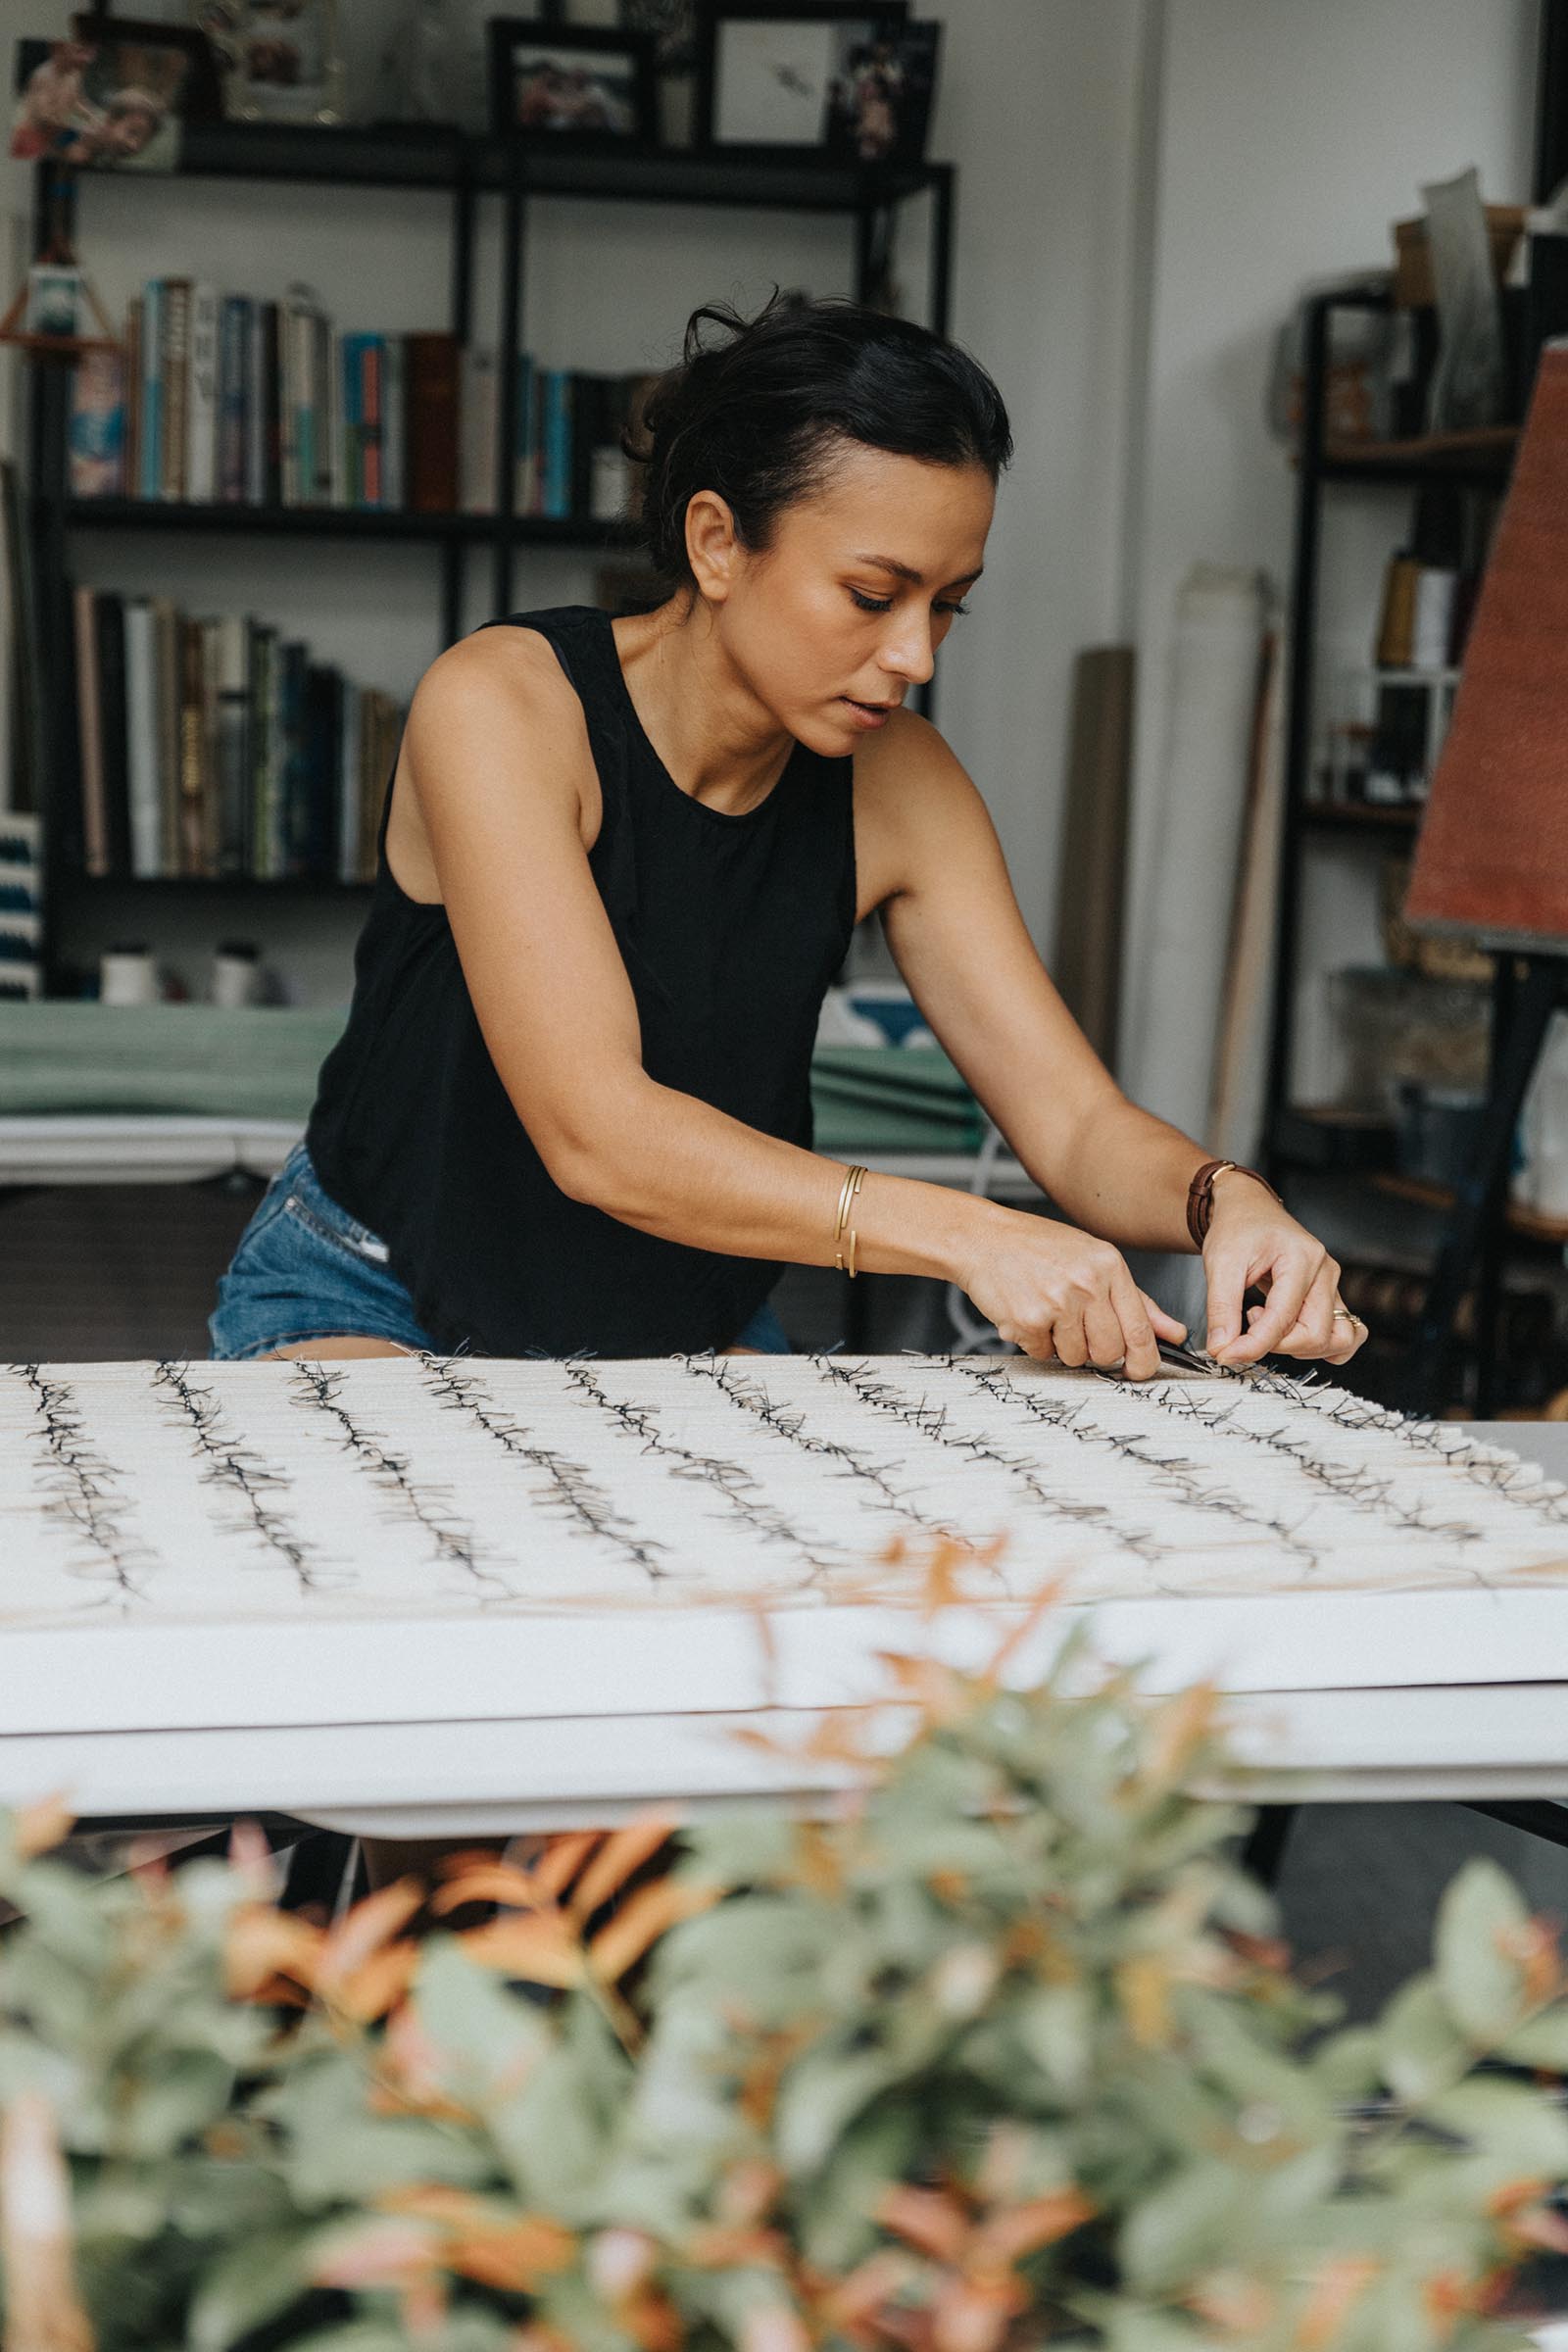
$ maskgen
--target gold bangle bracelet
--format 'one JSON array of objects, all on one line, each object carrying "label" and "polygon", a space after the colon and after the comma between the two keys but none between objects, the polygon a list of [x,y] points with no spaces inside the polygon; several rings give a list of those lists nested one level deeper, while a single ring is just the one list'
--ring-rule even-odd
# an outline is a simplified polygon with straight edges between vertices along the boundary
[{"label": "gold bangle bracelet", "polygon": [[834,1235],[835,1264],[837,1269],[855,1278],[858,1235],[854,1227],[849,1228],[849,1262],[846,1266],[843,1247],[847,1221],[856,1196],[863,1183],[867,1170],[863,1165],[852,1165],[847,1171],[839,1197]]}]

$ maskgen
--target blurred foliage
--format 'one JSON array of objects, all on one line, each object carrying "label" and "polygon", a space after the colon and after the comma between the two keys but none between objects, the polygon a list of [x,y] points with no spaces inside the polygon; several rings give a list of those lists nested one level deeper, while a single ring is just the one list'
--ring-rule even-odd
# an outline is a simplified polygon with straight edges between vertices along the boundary
[{"label": "blurred foliage", "polygon": [[441,2349],[445,2352],[1014,2352],[1050,2342],[1123,2352],[1458,2352],[1526,2340],[1498,2315],[1509,2281],[1536,2250],[1568,2248],[1553,2191],[1568,2173],[1568,2128],[1554,2079],[1568,2067],[1568,2005],[1556,1943],[1494,1866],[1472,1863],[1443,1898],[1431,1970],[1403,1988],[1374,2027],[1342,2030],[1332,1998],[1293,1980],[1267,1899],[1230,1859],[1246,1811],[1189,1793],[1226,1784],[1222,1729],[1210,1690],[1152,1701],[1126,1673],[1098,1680],[1075,1634],[1037,1689],[1009,1688],[1015,1653],[971,1676],[914,1659],[891,1661],[914,1729],[896,1754],[868,1717],[832,1718],[813,1747],[857,1765],[858,1792],[811,1822],[773,1804],[708,1817],[671,1845],[667,1821],[545,1842],[529,1867],[456,1855],[434,1891],[403,1881],[323,1927],[274,1908],[266,1846],[238,1834],[232,1858],[95,1883],[47,1852],[69,1824],[45,1805],[3,1825],[0,1892],[24,1916],[0,1937],[0,2242],[8,2352]]}]

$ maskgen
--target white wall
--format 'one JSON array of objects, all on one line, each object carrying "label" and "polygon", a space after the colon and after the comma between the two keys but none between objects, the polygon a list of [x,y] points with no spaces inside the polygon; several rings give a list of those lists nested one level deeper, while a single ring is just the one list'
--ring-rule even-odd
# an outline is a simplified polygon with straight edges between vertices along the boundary
[{"label": "white wall", "polygon": [[[1167,0],[1163,25],[1144,453],[1144,498],[1134,591],[1140,661],[1135,800],[1135,906],[1158,883],[1149,864],[1160,780],[1167,652],[1175,589],[1195,559],[1264,567],[1283,587],[1289,577],[1294,478],[1284,453],[1266,432],[1263,407],[1274,330],[1302,283],[1391,260],[1390,222],[1420,210],[1420,184],[1478,165],[1489,201],[1529,198],[1538,0]],[[1409,514],[1409,494],[1332,493],[1324,550],[1324,636],[1349,659],[1367,660],[1386,549]],[[1372,907],[1373,858],[1342,851],[1318,856],[1302,913],[1319,967],[1381,958]],[[1130,926],[1129,962],[1138,955],[1140,926]]]}]

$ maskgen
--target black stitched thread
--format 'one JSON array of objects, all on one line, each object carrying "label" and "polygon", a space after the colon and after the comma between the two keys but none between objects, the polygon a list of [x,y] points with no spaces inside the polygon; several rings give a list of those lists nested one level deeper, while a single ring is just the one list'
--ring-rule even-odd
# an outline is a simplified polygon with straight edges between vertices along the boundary
[{"label": "black stitched thread", "polygon": [[[1286,1520],[1254,1508],[1233,1490],[1213,1483],[1202,1466],[1184,1456],[1151,1452],[1147,1442],[1136,1437],[1123,1437],[1096,1422],[1083,1423],[1084,1406],[1050,1404],[1021,1385],[982,1370],[973,1359],[953,1357],[948,1363],[965,1372],[999,1400],[1014,1400],[1034,1417],[1063,1431],[1079,1443],[1109,1450],[1145,1471],[1187,1507],[1217,1514],[1267,1538],[1300,1560],[1309,1573],[1322,1567],[1321,1555]],[[1142,1396],[1138,1384],[1116,1382],[1118,1389]]]},{"label": "black stitched thread", "polygon": [[[1427,1505],[1411,1507],[1395,1500],[1392,1479],[1364,1466],[1331,1461],[1314,1452],[1304,1436],[1293,1437],[1284,1429],[1252,1428],[1239,1418],[1240,1400],[1214,1410],[1171,1388],[1162,1398],[1145,1399],[1176,1417],[1192,1419],[1207,1430],[1225,1430],[1229,1436],[1293,1462],[1303,1476],[1338,1501],[1363,1511],[1405,1534],[1414,1534],[1444,1542],[1472,1543],[1484,1540],[1484,1531],[1469,1522],[1433,1520]],[[1257,1383],[1265,1394],[1284,1394],[1297,1402],[1306,1401],[1293,1394],[1295,1383],[1286,1383],[1279,1389]]]},{"label": "black stitched thread", "polygon": [[296,1358],[290,1383],[296,1401],[317,1407],[336,1423],[343,1447],[397,1510],[412,1517],[432,1541],[438,1557],[463,1569],[479,1582],[511,1596],[511,1587],[485,1561],[466,1523],[450,1515],[450,1492],[441,1486],[421,1493],[410,1474],[407,1458],[390,1452],[374,1435],[361,1429],[339,1396],[346,1376],[342,1368],[328,1370],[315,1358]]},{"label": "black stitched thread", "polygon": [[940,1536],[973,1553],[978,1547],[974,1541],[947,1522],[932,1516],[898,1491],[884,1466],[869,1462],[860,1450],[807,1431],[805,1411],[792,1412],[772,1399],[762,1386],[734,1372],[722,1358],[691,1354],[671,1359],[691,1376],[711,1380],[730,1404],[751,1415],[800,1449],[837,1462],[840,1475],[873,1487],[895,1513],[927,1534]]},{"label": "black stitched thread", "polygon": [[161,1401],[172,1404],[180,1426],[187,1428],[202,1467],[201,1482],[230,1494],[238,1507],[227,1529],[242,1539],[252,1533],[292,1570],[302,1592],[341,1590],[356,1581],[348,1568],[332,1572],[299,1533],[292,1517],[270,1497],[289,1492],[292,1483],[286,1470],[268,1462],[255,1446],[241,1440],[224,1418],[221,1400],[212,1390],[192,1386],[188,1361],[159,1360],[152,1369],[152,1389]]},{"label": "black stitched thread", "polygon": [[1020,1486],[1039,1509],[1075,1527],[1091,1525],[1114,1536],[1123,1548],[1133,1551],[1152,1566],[1165,1555],[1166,1549],[1150,1531],[1122,1532],[1106,1505],[1066,1501],[1053,1494],[1028,1462],[1004,1453],[983,1438],[955,1431],[948,1426],[949,1405],[930,1405],[902,1393],[892,1382],[875,1377],[863,1362],[853,1366],[835,1355],[812,1358],[813,1370],[845,1388],[873,1409],[892,1415],[929,1441],[988,1464]]},{"label": "black stitched thread", "polygon": [[427,1386],[442,1409],[462,1411],[516,1460],[525,1461],[549,1480],[553,1493],[543,1507],[559,1509],[571,1522],[573,1532],[609,1543],[652,1579],[662,1579],[668,1573],[658,1557],[669,1547],[661,1542],[637,1536],[634,1521],[617,1509],[610,1495],[593,1480],[587,1466],[535,1442],[514,1418],[505,1417],[487,1396],[480,1374],[453,1372],[450,1360],[422,1352],[418,1357]]},{"label": "black stitched thread", "polygon": [[39,1477],[49,1496],[45,1514],[66,1523],[90,1548],[91,1558],[66,1572],[86,1579],[106,1575],[121,1604],[149,1597],[136,1579],[159,1566],[158,1554],[127,1525],[135,1503],[125,1489],[125,1474],[107,1461],[86,1437],[82,1409],[70,1384],[49,1378],[36,1362],[7,1366],[30,1391],[47,1464]]},{"label": "black stitched thread", "polygon": [[705,1455],[665,1438],[659,1429],[655,1410],[610,1396],[593,1371],[580,1359],[569,1359],[562,1366],[574,1391],[608,1415],[624,1434],[641,1443],[643,1450],[672,1464],[670,1476],[710,1486],[730,1511],[764,1544],[783,1545],[799,1552],[808,1572],[804,1582],[808,1585],[850,1565],[849,1556],[837,1546],[819,1544],[761,1495],[756,1476],[742,1464],[725,1457]]},{"label": "black stitched thread", "polygon": [[[1473,1439],[1449,1432],[1442,1425],[1376,1404],[1349,1392],[1304,1391],[1297,1398],[1340,1427],[1388,1435],[1413,1451],[1458,1472],[1463,1478],[1538,1514],[1553,1527],[1568,1523],[1568,1490],[1560,1481],[1528,1477],[1526,1465]],[[1269,1375],[1270,1394],[1298,1387],[1286,1375]]]}]

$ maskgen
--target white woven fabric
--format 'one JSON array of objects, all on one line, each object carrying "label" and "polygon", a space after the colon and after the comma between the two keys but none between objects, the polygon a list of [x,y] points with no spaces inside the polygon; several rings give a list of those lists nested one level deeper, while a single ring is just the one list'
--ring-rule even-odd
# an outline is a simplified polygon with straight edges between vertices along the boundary
[{"label": "white woven fabric", "polygon": [[1062,1575],[1073,1600],[1568,1584],[1568,1492],[1515,1457],[1440,1426],[1406,1424],[1336,1389],[1275,1378],[1167,1378],[1141,1386],[1009,1358],[801,1357],[553,1361],[450,1358],[169,1364],[11,1365],[0,1376],[0,1627],[437,1615],[766,1600],[790,1608],[913,1596],[937,1534],[976,1547],[964,1586],[976,1598],[1021,1599]]}]

